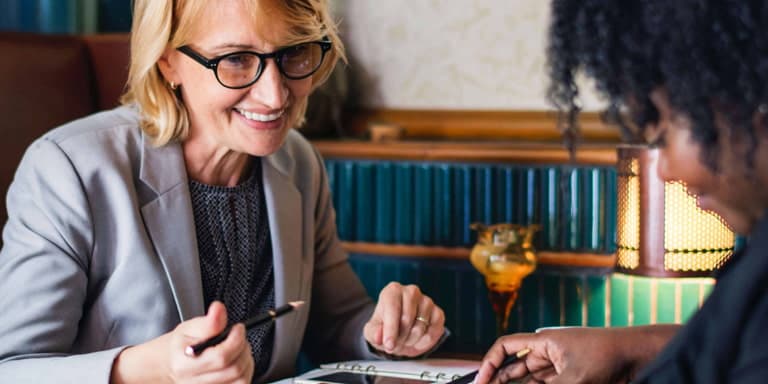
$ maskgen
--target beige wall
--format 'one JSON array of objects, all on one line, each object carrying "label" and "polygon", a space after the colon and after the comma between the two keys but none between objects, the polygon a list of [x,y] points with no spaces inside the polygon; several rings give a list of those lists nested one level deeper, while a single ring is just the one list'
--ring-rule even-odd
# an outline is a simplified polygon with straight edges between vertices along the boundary
[{"label": "beige wall", "polygon": [[[550,109],[544,96],[546,86],[545,47],[549,1],[545,0],[336,0],[334,6],[351,61],[352,83],[362,105],[377,108],[414,109],[540,110]],[[595,109],[599,104],[592,96],[584,100],[587,109]]]}]

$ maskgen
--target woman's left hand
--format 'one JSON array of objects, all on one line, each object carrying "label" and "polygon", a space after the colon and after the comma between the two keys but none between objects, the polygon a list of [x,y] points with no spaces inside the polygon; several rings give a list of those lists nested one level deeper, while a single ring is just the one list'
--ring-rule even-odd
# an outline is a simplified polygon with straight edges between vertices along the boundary
[{"label": "woman's left hand", "polygon": [[376,349],[389,354],[410,357],[418,356],[430,350],[440,339],[445,330],[444,326],[445,318],[443,310],[439,307],[415,285],[402,285],[396,282],[391,282],[380,292],[377,305],[371,318],[366,324],[364,330],[364,335],[367,341]]}]

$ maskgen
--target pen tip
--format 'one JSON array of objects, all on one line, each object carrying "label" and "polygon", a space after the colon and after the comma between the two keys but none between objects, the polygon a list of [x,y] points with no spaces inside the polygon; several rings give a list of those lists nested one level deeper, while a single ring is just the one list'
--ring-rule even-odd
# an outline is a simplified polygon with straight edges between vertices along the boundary
[{"label": "pen tip", "polygon": [[293,302],[289,302],[289,306],[290,305],[295,309],[301,306],[306,302],[303,301],[291,301]]}]

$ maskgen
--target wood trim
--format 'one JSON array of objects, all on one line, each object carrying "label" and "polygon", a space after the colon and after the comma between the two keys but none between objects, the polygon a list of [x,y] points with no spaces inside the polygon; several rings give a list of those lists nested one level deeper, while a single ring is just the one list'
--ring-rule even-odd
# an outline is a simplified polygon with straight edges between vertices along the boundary
[{"label": "wood trim", "polygon": [[[352,137],[365,137],[370,125],[393,125],[403,128],[404,139],[471,140],[505,139],[516,140],[561,142],[561,135],[557,127],[557,116],[555,111],[518,111],[442,110],[362,109],[350,113],[347,123]],[[620,135],[618,129],[603,123],[598,113],[586,112],[580,115],[579,123],[583,140],[587,142],[609,142],[616,143],[620,141]]]},{"label": "wood trim", "polygon": [[[506,141],[484,142],[400,141],[374,142],[355,140],[314,140],[313,144],[325,158],[339,158],[387,160],[434,161],[459,161],[463,162],[524,163],[538,164],[565,163],[571,162],[569,151],[558,144],[548,143],[525,143]],[[578,147],[573,162],[579,164],[586,164],[615,166],[617,161],[616,148],[613,144],[585,144]]]},{"label": "wood trim", "polygon": [[[461,260],[469,260],[470,249],[461,247],[443,247],[388,244],[359,242],[341,242],[348,253],[380,255],[409,258],[409,257]],[[615,254],[601,254],[566,252],[557,252],[539,251],[537,254],[539,263],[543,265],[575,267],[602,268],[613,268],[615,264]]]}]

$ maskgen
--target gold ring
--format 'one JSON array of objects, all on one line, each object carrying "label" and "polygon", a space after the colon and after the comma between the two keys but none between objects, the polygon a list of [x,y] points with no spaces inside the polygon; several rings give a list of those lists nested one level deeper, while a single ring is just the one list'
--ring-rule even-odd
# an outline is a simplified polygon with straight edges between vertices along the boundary
[{"label": "gold ring", "polygon": [[417,321],[424,323],[426,327],[429,327],[430,323],[429,322],[425,317],[421,316],[418,316],[414,319]]}]

